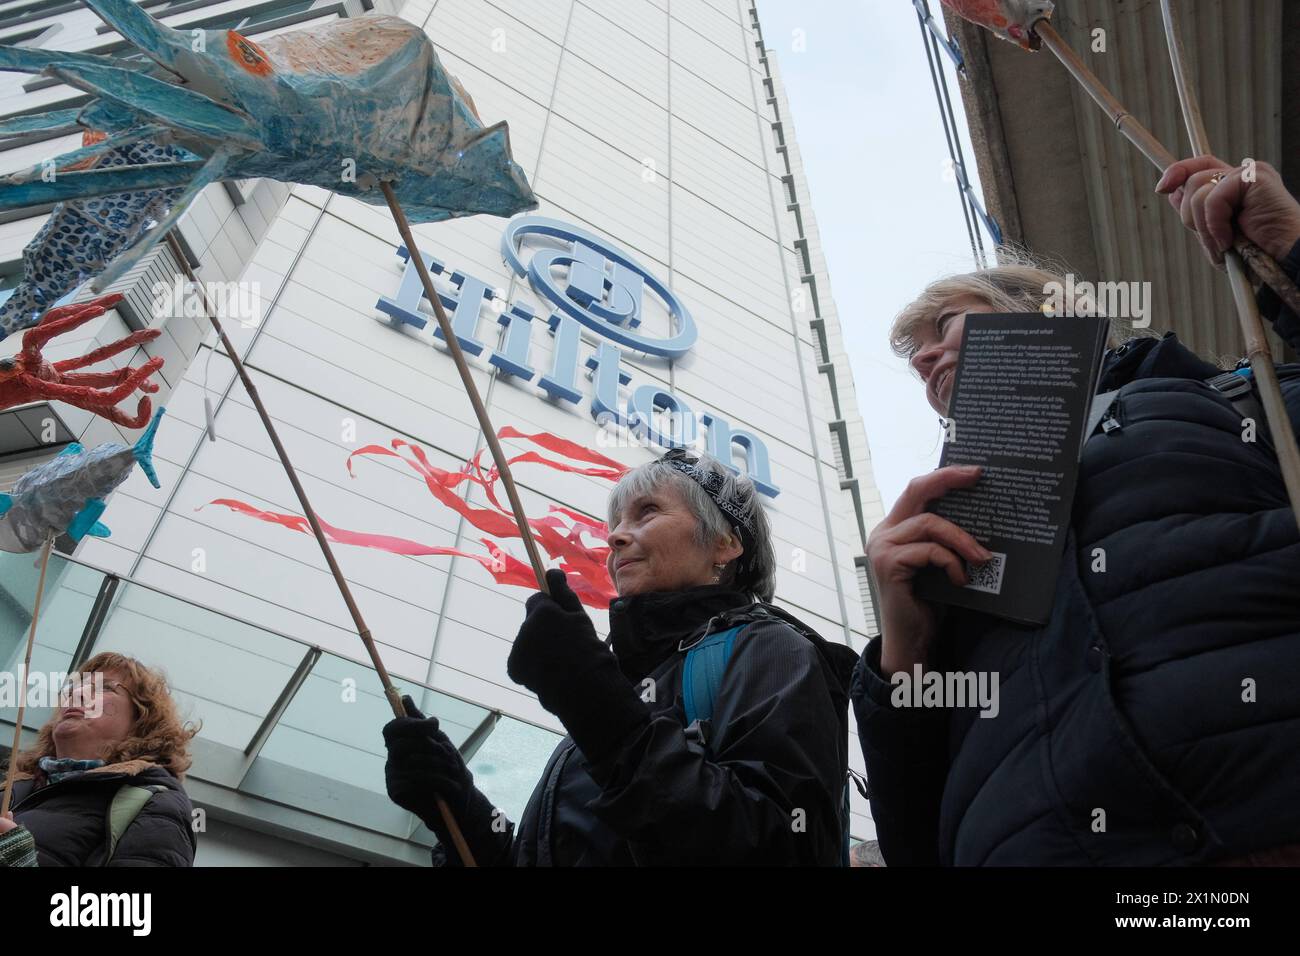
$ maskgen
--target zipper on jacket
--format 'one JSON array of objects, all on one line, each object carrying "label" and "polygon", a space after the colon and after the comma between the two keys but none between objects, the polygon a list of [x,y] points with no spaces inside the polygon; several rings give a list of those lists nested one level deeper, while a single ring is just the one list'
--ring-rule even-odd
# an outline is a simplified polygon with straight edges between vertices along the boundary
[{"label": "zipper on jacket", "polygon": [[11,806],[11,812],[15,812],[35,797],[39,795],[44,795],[56,788],[79,783],[93,783],[97,785],[104,780],[123,782],[129,780],[129,775],[118,773],[106,775],[95,775],[96,779],[84,780],[85,774],[76,778],[46,784],[46,786],[36,789],[31,792],[15,805]]},{"label": "zipper on jacket", "polygon": [[43,795],[56,788],[76,781],[65,780],[46,784],[45,787],[35,788],[20,801],[11,807],[11,812],[15,813],[23,806],[35,797],[39,795]]},{"label": "zipper on jacket", "polygon": [[[543,792],[543,798],[539,813],[537,841],[538,849],[538,865],[554,866],[555,853],[553,825],[555,810],[555,799],[561,773],[569,758],[577,747],[571,739],[567,746],[556,758],[548,775]],[[544,850],[547,860],[541,859]]]},{"label": "zipper on jacket", "polygon": [[1123,425],[1123,397],[1118,395],[1101,421],[1100,426],[1102,434],[1109,436],[1122,431]]}]

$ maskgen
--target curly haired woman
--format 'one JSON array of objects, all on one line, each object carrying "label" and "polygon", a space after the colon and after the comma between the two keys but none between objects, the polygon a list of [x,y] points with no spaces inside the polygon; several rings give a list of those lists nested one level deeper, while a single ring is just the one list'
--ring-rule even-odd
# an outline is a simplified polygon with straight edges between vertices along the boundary
[{"label": "curly haired woman", "polygon": [[106,652],[90,658],[64,688],[59,707],[39,733],[35,746],[19,754],[11,812],[0,819],[0,860],[9,865],[72,866],[192,866],[196,845],[191,823],[191,803],[180,782],[191,763],[188,745],[198,729],[183,722],[162,674],[125,655]]}]

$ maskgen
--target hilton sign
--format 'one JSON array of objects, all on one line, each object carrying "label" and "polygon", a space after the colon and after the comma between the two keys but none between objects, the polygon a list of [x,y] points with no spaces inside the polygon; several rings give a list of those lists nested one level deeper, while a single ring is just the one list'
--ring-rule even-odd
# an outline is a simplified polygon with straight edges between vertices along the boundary
[{"label": "hilton sign", "polygon": [[[686,305],[665,285],[619,248],[578,227],[536,215],[511,219],[502,235],[501,252],[518,276],[526,278],[537,295],[553,308],[543,321],[553,337],[551,368],[541,376],[529,363],[533,329],[539,318],[530,305],[520,301],[486,309],[504,329],[499,349],[488,349],[477,336],[486,305],[496,299],[495,290],[480,280],[457,270],[449,273],[445,264],[427,255],[424,263],[432,274],[447,276],[454,292],[438,292],[462,349],[469,355],[482,356],[501,373],[535,385],[551,399],[577,406],[584,397],[577,387],[579,347],[583,327],[600,338],[595,353],[584,362],[591,373],[590,415],[598,422],[624,426],[649,443],[664,448],[696,446],[699,438],[694,411],[682,398],[654,383],[632,387],[625,405],[620,407],[619,387],[631,385],[632,377],[621,369],[622,347],[672,360],[688,354],[699,334]],[[780,491],[772,482],[767,447],[756,434],[736,427],[710,411],[697,417],[705,432],[704,449],[739,474],[732,461],[736,447],[744,453],[747,473],[761,493],[774,498]],[[419,309],[424,298],[422,282],[405,246],[396,251],[407,263],[396,298],[382,297],[376,305],[396,325],[424,329],[431,319]],[[647,335],[643,329],[643,300],[647,289],[663,303],[670,317],[671,335],[663,339]],[[563,243],[535,250],[527,263],[520,257],[520,244],[530,234]],[[677,427],[665,434],[656,424],[656,411],[666,412]],[[562,285],[554,273],[561,266],[567,273]],[[443,338],[435,323],[433,336]]]}]

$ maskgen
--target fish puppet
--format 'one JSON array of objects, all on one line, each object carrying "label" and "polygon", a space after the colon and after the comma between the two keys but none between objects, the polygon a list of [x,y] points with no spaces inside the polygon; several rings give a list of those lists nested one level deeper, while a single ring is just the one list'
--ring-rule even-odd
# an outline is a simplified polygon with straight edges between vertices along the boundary
[{"label": "fish puppet", "polygon": [[20,553],[34,551],[42,546],[49,535],[66,534],[76,542],[86,535],[108,537],[109,529],[97,520],[106,508],[105,498],[125,480],[138,462],[153,487],[161,487],[151,459],[154,439],[163,411],[160,407],[145,432],[133,446],[111,442],[98,445],[88,451],[76,443],[68,445],[55,457],[23,475],[8,494],[0,494],[0,550]]},{"label": "fish puppet", "polygon": [[[140,233],[141,218],[156,211],[137,212],[116,227],[125,239],[110,250],[117,255],[91,283],[101,291],[127,273],[178,220],[193,198],[211,182],[263,177],[318,186],[376,205],[386,204],[379,183],[389,182],[409,221],[421,224],[480,213],[508,217],[538,204],[522,170],[512,159],[506,123],[484,127],[465,91],[443,68],[426,33],[418,26],[398,17],[370,14],[278,34],[256,43],[232,30],[177,30],[158,21],[132,0],[84,0],[91,9],[129,44],[125,57],[0,45],[0,70],[42,74],[92,96],[82,108],[53,110],[0,127],[0,135],[28,135],[75,127],[105,136],[53,160],[57,176],[43,175],[46,163],[0,178],[0,212],[44,203],[85,202],[99,196],[134,193],[140,210],[149,204],[138,197],[151,191],[179,190],[154,227]],[[152,150],[144,162],[99,162],[98,158],[139,143],[177,151],[164,158]],[[21,316],[9,316],[9,332],[33,310],[26,305]]]},{"label": "fish puppet", "polygon": [[[0,307],[0,338],[37,325],[52,306],[87,280],[100,274],[120,253],[138,241],[150,225],[162,218],[181,196],[182,188],[110,194],[84,200],[70,200],[56,204],[47,220],[23,251],[23,278]],[[184,150],[137,141],[88,160],[86,167],[103,168],[169,162],[193,156]],[[0,140],[22,134],[25,123],[0,124]],[[83,142],[90,146],[104,137],[85,132]]]},{"label": "fish puppet", "polygon": [[1038,20],[1049,19],[1054,11],[1054,4],[1048,0],[942,0],[943,4],[965,19],[988,29],[998,36],[1016,44],[1027,50],[1037,51],[1041,46],[1041,40],[1033,31],[1033,26]]}]

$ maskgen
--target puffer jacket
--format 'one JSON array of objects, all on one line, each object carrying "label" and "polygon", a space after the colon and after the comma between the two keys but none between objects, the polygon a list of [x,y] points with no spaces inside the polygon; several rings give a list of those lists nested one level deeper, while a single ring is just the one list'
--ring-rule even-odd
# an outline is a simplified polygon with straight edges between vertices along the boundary
[{"label": "puffer jacket", "polygon": [[[1300,842],[1300,539],[1264,422],[1250,442],[1240,409],[1203,381],[1219,371],[1182,346],[1171,332],[1162,339],[1135,339],[1108,354],[1098,392],[1120,389],[1113,412],[1120,427],[1096,431],[1086,442],[1051,618],[1042,628],[1020,625],[972,611],[948,608],[928,670],[996,673],[1000,697],[997,717],[980,717],[977,709],[895,708],[880,670],[880,639],[867,646],[854,676],[853,696],[881,848],[888,865],[1194,865],[1211,863]],[[1300,423],[1300,365],[1278,368],[1292,429]],[[1292,347],[1300,346],[1300,322],[1264,295],[1265,312]],[[1300,258],[1299,243],[1285,265],[1294,276]]]},{"label": "puffer jacket", "polygon": [[[769,605],[753,605],[745,594],[710,585],[675,593],[646,594],[615,601],[610,609],[610,643],[624,673],[650,700],[651,720],[599,764],[590,764],[567,736],[558,744],[525,810],[516,833],[512,824],[496,837],[496,847],[475,849],[479,865],[554,866],[744,864],[787,865],[839,865],[843,847],[843,800],[847,771],[848,682],[857,656],[847,647],[829,642]],[[743,623],[718,691],[711,720],[686,725],[682,699],[683,641]],[[434,865],[459,865],[441,846],[434,848]]]},{"label": "puffer jacket", "polygon": [[[39,867],[155,866],[188,867],[193,863],[197,843],[191,824],[192,805],[180,782],[165,768],[147,760],[132,760],[96,768],[50,784],[26,774],[17,775],[12,804],[15,821],[29,830],[35,839]],[[108,820],[112,799],[121,786],[163,787],[150,798],[121,836],[115,851],[107,861],[110,837]]]}]

